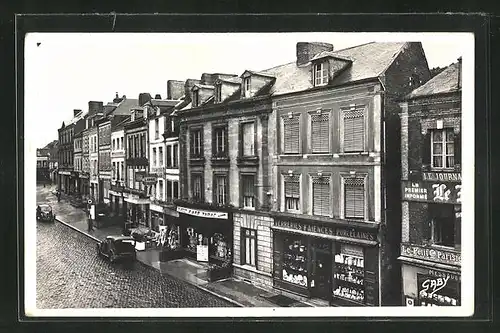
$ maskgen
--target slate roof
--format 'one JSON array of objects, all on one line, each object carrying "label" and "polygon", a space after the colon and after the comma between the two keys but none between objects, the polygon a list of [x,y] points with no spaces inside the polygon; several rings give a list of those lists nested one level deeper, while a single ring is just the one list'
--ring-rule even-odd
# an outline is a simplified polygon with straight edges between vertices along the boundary
[{"label": "slate roof", "polygon": [[[407,42],[373,42],[327,53],[332,56],[343,59],[348,59],[352,61],[352,65],[334,79],[331,86],[336,86],[358,81],[379,77],[392,63]],[[306,90],[314,87],[311,81],[311,70],[308,64],[297,66],[295,61],[283,65],[260,71],[259,73],[275,77],[276,81],[270,91],[271,95],[278,95]]]},{"label": "slate roof", "polygon": [[212,85],[198,84],[194,84],[194,88],[195,87],[206,89],[214,89],[214,86]]},{"label": "slate roof", "polygon": [[420,97],[446,93],[457,92],[461,89],[459,84],[459,80],[461,80],[460,74],[461,68],[461,63],[457,62],[452,64],[440,73],[435,76],[421,86],[412,91],[407,97],[409,99]]},{"label": "slate roof", "polygon": [[[74,125],[78,120],[82,119],[87,115],[88,111],[83,111],[79,116],[70,118],[71,119],[66,120],[63,122],[65,127],[69,126],[70,125]],[[61,127],[60,130],[62,127],[61,125]]]},{"label": "slate roof", "polygon": [[121,101],[113,112],[114,115],[128,115],[130,114],[130,110],[135,107],[138,107],[138,99],[128,99],[128,98]]},{"label": "slate roof", "polygon": [[220,81],[235,84],[240,84],[242,83],[242,79],[239,77],[233,77],[231,78],[219,78],[218,81]]},{"label": "slate roof", "polygon": [[168,107],[172,107],[178,104],[179,102],[179,100],[175,100],[159,99],[153,99],[150,101],[153,106]]}]

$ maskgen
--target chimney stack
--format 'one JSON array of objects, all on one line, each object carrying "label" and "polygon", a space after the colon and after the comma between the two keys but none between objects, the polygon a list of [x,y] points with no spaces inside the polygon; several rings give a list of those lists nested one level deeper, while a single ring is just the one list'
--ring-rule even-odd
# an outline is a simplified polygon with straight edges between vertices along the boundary
[{"label": "chimney stack", "polygon": [[82,112],[82,110],[80,109],[74,109],[74,117],[75,117],[79,116]]},{"label": "chimney stack", "polygon": [[160,99],[161,101],[161,95],[160,94],[156,94],[155,97],[155,99]]},{"label": "chimney stack", "polygon": [[138,99],[139,106],[142,106],[148,102],[152,99],[151,95],[148,93],[140,93]]},{"label": "chimney stack", "polygon": [[102,113],[103,109],[103,102],[99,101],[90,101],[88,102],[89,108],[89,114],[93,114]]},{"label": "chimney stack", "polygon": [[182,81],[172,80],[168,80],[167,83],[167,99],[170,100],[177,100],[181,98],[185,93],[184,92],[184,84],[186,84]]},{"label": "chimney stack", "polygon": [[118,93],[117,91],[114,100],[113,98],[113,103],[120,103],[123,99],[124,98],[120,98],[118,94]]},{"label": "chimney stack", "polygon": [[316,55],[321,52],[328,51],[333,51],[334,49],[333,45],[328,43],[316,42],[298,42],[296,45],[296,62],[297,66],[303,65],[307,63]]}]

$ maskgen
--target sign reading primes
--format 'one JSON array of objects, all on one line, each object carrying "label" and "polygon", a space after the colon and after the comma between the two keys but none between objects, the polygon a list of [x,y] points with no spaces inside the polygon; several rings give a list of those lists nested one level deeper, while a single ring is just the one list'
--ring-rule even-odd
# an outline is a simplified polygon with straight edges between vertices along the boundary
[{"label": "sign reading primes", "polygon": [[188,208],[180,206],[177,207],[177,212],[189,215],[200,217],[218,219],[228,219],[228,213],[225,212],[211,211],[196,209]]}]

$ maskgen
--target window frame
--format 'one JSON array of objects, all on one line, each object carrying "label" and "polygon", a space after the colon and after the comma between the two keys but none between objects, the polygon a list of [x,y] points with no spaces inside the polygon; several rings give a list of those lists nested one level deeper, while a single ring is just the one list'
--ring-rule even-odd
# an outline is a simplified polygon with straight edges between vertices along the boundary
[{"label": "window frame", "polygon": [[[456,215],[459,210],[461,214],[461,208],[460,205],[452,204],[430,203],[428,211],[428,219],[430,226],[430,238],[429,240],[432,246],[447,249],[461,249],[461,229],[458,233],[457,229],[461,228],[461,217],[459,220]],[[431,213],[434,210],[440,210],[448,206],[451,206],[447,209],[450,209],[452,213],[451,216],[453,227],[453,245],[448,245],[441,243],[436,243],[436,221],[435,219],[436,215]],[[443,205],[448,205],[446,206],[441,206]],[[460,207],[458,210],[457,207]]]},{"label": "window frame", "polygon": [[286,195],[285,188],[286,178],[291,176],[287,173],[282,173],[281,176],[281,211],[284,212],[288,212],[298,214],[302,214],[304,210],[303,200],[303,196],[304,194],[302,190],[302,174],[293,173],[292,176],[298,176],[299,178],[299,208],[298,210],[288,209],[286,207]]},{"label": "window frame", "polygon": [[[369,204],[368,197],[369,199],[368,174],[366,173],[360,173],[356,172],[354,175],[346,173],[340,173],[340,179],[341,189],[339,197],[340,215],[340,219],[350,219],[362,221],[369,221]],[[349,178],[362,178],[364,182],[364,216],[361,220],[361,218],[346,217],[345,214],[345,188],[346,190],[345,181],[345,180]]]},{"label": "window frame", "polygon": [[[280,115],[280,154],[285,155],[302,155],[303,153],[302,142],[303,136],[302,123],[303,125],[302,118],[302,113],[298,112],[287,112],[289,113],[284,113]],[[285,138],[285,128],[284,119],[290,117],[291,114],[293,118],[294,117],[299,117],[299,131],[298,138],[299,136],[298,143],[298,152],[286,152],[285,150],[285,146],[284,142]]]},{"label": "window frame", "polygon": [[[212,125],[212,156],[215,157],[228,157],[229,155],[229,143],[228,136],[229,128],[227,123],[216,123]],[[221,130],[222,130],[223,136],[222,141],[222,145],[224,149],[221,153],[217,149],[217,133]]]},{"label": "window frame", "polygon": [[[243,265],[258,268],[258,254],[257,256],[258,250],[258,230],[249,228],[241,227],[240,230],[240,235],[241,243],[240,247],[241,249],[240,264]],[[250,262],[247,262],[246,258],[249,251]],[[249,240],[250,250],[247,246],[247,238]],[[252,264],[251,260],[253,252],[253,257],[254,261]],[[249,235],[246,234],[247,230],[249,233]],[[253,247],[251,246],[253,239]]]},{"label": "window frame", "polygon": [[[242,157],[253,157],[257,156],[257,120],[255,119],[250,119],[242,121],[241,121],[239,125],[239,137],[240,141],[239,148],[239,156]],[[253,125],[253,150],[252,154],[248,155],[245,155],[244,148],[245,148],[244,135],[244,127],[249,125]]]},{"label": "window frame", "polygon": [[[191,195],[191,199],[195,202],[204,202],[204,196],[205,198],[204,191],[204,176],[203,172],[199,171],[193,171],[192,173],[191,171],[190,183]],[[200,181],[200,195],[199,199],[196,199],[194,193],[195,195],[195,191],[194,182],[195,177],[199,177]]]},{"label": "window frame", "polygon": [[[456,135],[453,128],[449,127],[444,127],[440,129],[429,129],[431,148],[430,146],[431,158],[431,168],[435,170],[453,170],[456,164],[455,157],[455,153],[456,149],[455,144],[455,137]],[[440,143],[442,150],[442,154],[436,156],[441,156],[441,160],[443,164],[442,168],[434,165],[434,133],[438,131],[442,132],[443,137]],[[447,144],[453,144],[453,153],[454,154],[450,155],[446,153]],[[454,161],[452,166],[447,166],[447,157],[453,157]],[[449,141],[447,139],[448,130],[453,134],[453,140]]]},{"label": "window frame", "polygon": [[251,97],[251,76],[247,76],[243,78],[243,96],[246,97]]},{"label": "window frame", "polygon": [[[216,205],[225,206],[229,204],[230,203],[229,188],[229,174],[226,172],[219,172],[217,171],[213,173],[213,189],[212,193],[213,198],[212,199],[214,204]],[[224,194],[225,202],[222,204],[217,200],[220,195],[219,196],[218,190],[219,188],[217,183],[218,177],[224,177],[225,179]]]},{"label": "window frame", "polygon": [[160,133],[159,126],[159,118],[155,118],[154,120],[155,132],[155,137],[154,135],[155,140],[158,140],[159,138],[159,131]]},{"label": "window frame", "polygon": [[[332,122],[332,109],[326,109],[320,108],[313,111],[309,111],[308,114],[307,133],[308,133],[307,137],[308,141],[308,153],[316,155],[326,154],[330,154],[332,150],[333,125]],[[326,114],[328,117],[328,128],[327,132],[328,138],[327,137],[328,144],[328,148],[323,151],[313,151],[313,140],[312,125],[313,115],[322,115]]]},{"label": "window frame", "polygon": [[[314,63],[313,64],[313,84],[315,87],[327,85],[329,80],[329,72],[328,74],[329,69],[328,62],[326,61],[318,61]],[[318,71],[320,74],[320,76],[317,75]],[[318,84],[318,77],[320,82]],[[316,69],[320,68],[320,70],[319,71]],[[325,72],[326,70],[326,74],[325,76]]]},{"label": "window frame", "polygon": [[[204,146],[203,137],[203,127],[201,126],[198,126],[194,127],[190,127],[189,130],[189,138],[190,142],[189,143],[190,157],[193,158],[199,158],[203,156],[204,151],[203,144]],[[199,135],[199,146],[194,146],[197,142],[195,136],[197,132]],[[199,150],[198,154],[195,151],[197,147]]]},{"label": "window frame", "polygon": [[[242,172],[240,175],[240,207],[246,210],[254,210],[258,209],[258,202],[257,181],[257,177],[256,173]],[[249,206],[245,206],[245,194],[244,196],[245,191],[244,184],[245,184],[244,179],[246,177],[251,177],[253,180],[253,207]]]},{"label": "window frame", "polygon": [[[366,153],[368,149],[368,114],[367,105],[361,104],[353,104],[349,106],[345,106],[340,108],[339,117],[339,134],[340,152],[347,154],[359,154]],[[362,111],[363,115],[363,141],[362,143],[363,147],[361,151],[346,151],[345,142],[345,126],[344,122],[345,118],[345,112],[355,111],[357,110]]]}]

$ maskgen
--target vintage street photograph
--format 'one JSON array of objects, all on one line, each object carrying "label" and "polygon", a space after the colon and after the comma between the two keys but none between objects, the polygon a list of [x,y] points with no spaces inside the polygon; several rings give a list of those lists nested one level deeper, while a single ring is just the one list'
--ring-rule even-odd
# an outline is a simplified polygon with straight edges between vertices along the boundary
[{"label": "vintage street photograph", "polygon": [[24,42],[24,138],[25,202],[24,239],[25,312],[27,316],[109,316],[208,317],[247,316],[470,316],[474,309],[474,35],[465,33],[29,33]]}]

